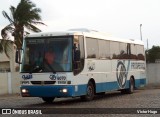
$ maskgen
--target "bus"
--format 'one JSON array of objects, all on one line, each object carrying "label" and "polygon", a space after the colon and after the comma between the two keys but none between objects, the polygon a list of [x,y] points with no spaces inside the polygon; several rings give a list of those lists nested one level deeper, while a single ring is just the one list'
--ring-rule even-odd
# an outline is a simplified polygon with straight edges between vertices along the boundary
[{"label": "bus", "polygon": [[52,102],[55,98],[66,97],[79,97],[83,100],[89,101],[93,99],[96,94],[105,94],[105,92],[118,90],[124,93],[132,94],[136,88],[143,87],[146,83],[146,72],[145,74],[146,66],[145,57],[144,46],[143,42],[139,40],[117,38],[107,34],[92,30],[84,29],[75,29],[62,32],[41,33],[33,34],[26,36],[22,47],[20,56],[19,56],[20,50],[16,54],[16,60],[20,65],[20,70],[21,84],[20,88],[22,97],[38,97],[42,98],[46,102]]}]

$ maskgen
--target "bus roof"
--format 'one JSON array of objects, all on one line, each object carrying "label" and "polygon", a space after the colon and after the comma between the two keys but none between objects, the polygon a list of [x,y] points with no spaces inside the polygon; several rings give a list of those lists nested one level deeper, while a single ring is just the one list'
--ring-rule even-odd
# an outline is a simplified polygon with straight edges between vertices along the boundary
[{"label": "bus roof", "polygon": [[95,38],[107,40],[114,41],[122,42],[127,43],[131,43],[135,44],[144,45],[143,43],[144,42],[140,40],[128,39],[119,38],[111,36],[111,34],[100,32],[94,30],[84,29],[72,29],[67,31],[51,32],[44,32],[31,34],[26,37],[47,37],[58,36],[62,36],[77,35],[84,35],[86,37]]}]

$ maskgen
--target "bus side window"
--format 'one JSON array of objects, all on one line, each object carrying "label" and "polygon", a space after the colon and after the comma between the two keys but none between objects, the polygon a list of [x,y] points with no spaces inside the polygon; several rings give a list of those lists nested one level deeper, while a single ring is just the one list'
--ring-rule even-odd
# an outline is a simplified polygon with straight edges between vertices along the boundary
[{"label": "bus side window", "polygon": [[87,58],[99,58],[99,53],[98,44],[98,40],[96,39],[90,38],[86,38],[87,52]]},{"label": "bus side window", "polygon": [[82,36],[75,36],[74,39],[73,56],[74,58],[73,57],[74,62],[73,66],[74,70],[74,75],[76,75],[82,71],[84,67],[84,60],[85,56],[84,49],[84,37]]},{"label": "bus side window", "polygon": [[128,47],[126,43],[120,43],[120,52],[119,59],[128,59],[129,58],[129,54],[127,53],[128,51]]},{"label": "bus side window", "polygon": [[110,47],[112,58],[113,59],[118,59],[119,57],[120,52],[119,49],[119,42],[110,41],[112,42],[109,44],[111,44]]},{"label": "bus side window", "polygon": [[144,53],[144,49],[142,45],[137,45],[137,59],[140,60],[145,60]]},{"label": "bus side window", "polygon": [[80,61],[80,53],[79,44],[74,43],[74,61]]},{"label": "bus side window", "polygon": [[109,41],[103,40],[98,40],[99,50],[99,58],[102,59],[110,59],[110,53],[109,49],[110,49],[109,45]]},{"label": "bus side window", "polygon": [[135,44],[131,44],[131,55],[130,59],[135,59],[136,61],[137,58],[137,54],[136,56],[137,50],[136,45]]}]

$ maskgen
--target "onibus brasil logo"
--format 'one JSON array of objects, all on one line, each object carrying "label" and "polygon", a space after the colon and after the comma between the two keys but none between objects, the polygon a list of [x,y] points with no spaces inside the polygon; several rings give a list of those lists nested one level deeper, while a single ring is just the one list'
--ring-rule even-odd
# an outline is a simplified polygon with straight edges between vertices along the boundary
[{"label": "onibus brasil logo", "polygon": [[118,84],[120,88],[124,88],[126,84],[127,74],[128,74],[128,70],[126,70],[126,68],[124,64],[124,62],[120,61],[119,60],[117,66],[116,71],[116,75]]}]

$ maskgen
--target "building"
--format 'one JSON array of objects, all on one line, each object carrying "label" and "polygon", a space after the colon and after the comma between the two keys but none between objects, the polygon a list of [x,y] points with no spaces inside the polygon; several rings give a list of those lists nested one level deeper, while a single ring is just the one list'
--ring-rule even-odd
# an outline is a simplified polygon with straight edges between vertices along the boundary
[{"label": "building", "polygon": [[9,53],[10,58],[8,58],[4,52],[2,53],[0,53],[0,95],[7,94],[19,93],[20,80],[19,73],[20,72],[15,72],[19,70],[17,69],[19,65],[15,63],[15,58],[16,46],[14,44],[10,47],[12,48],[10,52]]},{"label": "building", "polygon": [[13,44],[11,48],[13,49],[9,52],[9,54],[10,58],[8,58],[4,52],[2,53],[0,53],[0,72],[15,72],[16,70],[17,64],[15,62],[15,58],[16,46]]},{"label": "building", "polygon": [[0,53],[0,72],[10,72],[10,62],[9,58],[4,54],[6,53]]}]

